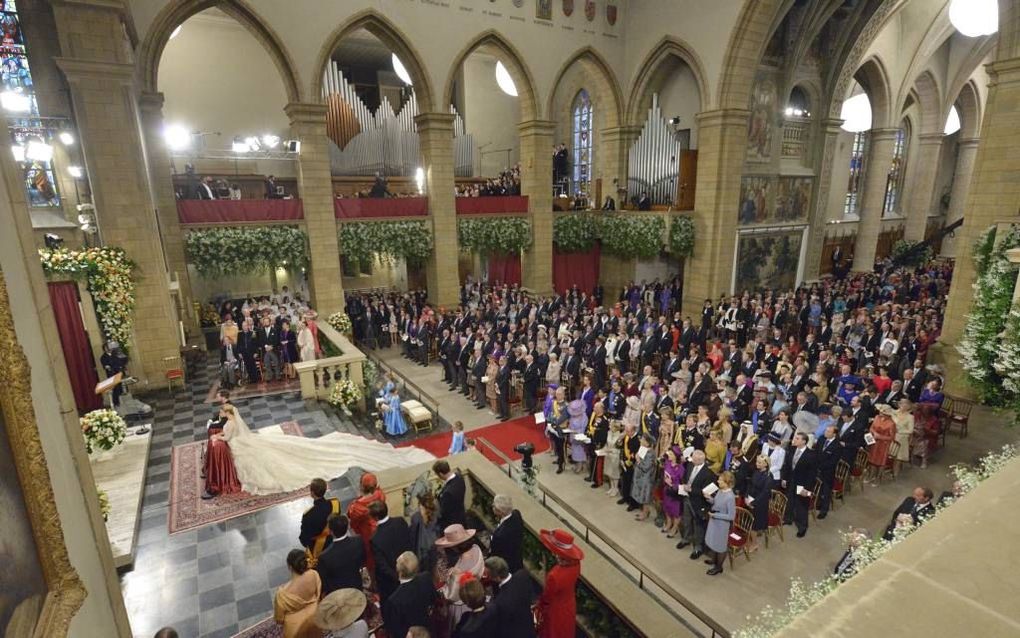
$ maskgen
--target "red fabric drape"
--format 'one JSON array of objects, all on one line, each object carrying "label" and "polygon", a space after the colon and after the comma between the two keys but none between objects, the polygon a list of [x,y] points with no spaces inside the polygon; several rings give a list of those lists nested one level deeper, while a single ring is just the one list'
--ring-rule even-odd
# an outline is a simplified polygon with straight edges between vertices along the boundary
[{"label": "red fabric drape", "polygon": [[488,279],[490,284],[494,284],[498,282],[505,284],[513,284],[520,285],[522,281],[521,270],[521,258],[519,253],[512,254],[490,254],[487,259],[488,263]]},{"label": "red fabric drape", "polygon": [[94,361],[79,309],[77,284],[70,282],[49,282],[48,287],[49,295],[77,408],[82,413],[102,407],[102,399],[94,393],[98,378]]},{"label": "red fabric drape", "polygon": [[336,219],[376,218],[424,216],[428,214],[427,197],[409,197],[407,198],[334,198],[334,210]]},{"label": "red fabric drape", "polygon": [[600,269],[600,247],[597,242],[587,253],[568,253],[560,252],[554,245],[553,260],[553,281],[555,291],[562,293],[576,284],[581,291],[591,293],[599,279]]},{"label": "red fabric drape", "polygon": [[301,199],[273,199],[269,200],[178,200],[177,205],[179,221],[184,224],[279,221],[298,220],[303,219],[303,208]]},{"label": "red fabric drape", "polygon": [[524,213],[528,212],[529,201],[527,196],[487,196],[483,197],[457,197],[455,201],[457,215],[470,215],[516,213]]}]

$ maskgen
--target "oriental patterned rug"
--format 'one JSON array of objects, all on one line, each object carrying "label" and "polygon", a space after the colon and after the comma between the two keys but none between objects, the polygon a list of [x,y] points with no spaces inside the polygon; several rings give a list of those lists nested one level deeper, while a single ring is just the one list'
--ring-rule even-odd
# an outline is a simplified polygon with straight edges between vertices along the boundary
[{"label": "oriental patterned rug", "polygon": [[[243,492],[218,496],[208,500],[201,499],[204,489],[204,481],[201,477],[202,453],[206,445],[205,440],[176,446],[172,450],[171,459],[169,497],[170,504],[168,522],[170,535],[252,513],[282,503],[298,499],[307,495],[307,487],[292,492],[258,496]],[[289,421],[276,426],[286,434],[296,436],[304,436],[297,422]]]},{"label": "oriental patterned rug", "polygon": [[[268,383],[259,382],[235,387],[230,390],[231,399],[237,400],[261,396],[271,396],[283,394],[300,390],[300,379],[283,379]],[[204,403],[211,404],[216,402],[216,394],[220,388],[221,382],[217,379],[211,385]]]},{"label": "oriental patterned rug", "polygon": [[276,624],[273,618],[270,617],[234,635],[233,638],[283,638],[282,626]]}]

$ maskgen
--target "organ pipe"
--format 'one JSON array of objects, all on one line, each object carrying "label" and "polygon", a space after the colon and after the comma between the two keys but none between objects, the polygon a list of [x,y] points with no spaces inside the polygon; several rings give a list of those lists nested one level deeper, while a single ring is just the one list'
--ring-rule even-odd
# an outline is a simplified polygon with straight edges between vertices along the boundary
[{"label": "organ pipe", "polygon": [[629,168],[628,191],[631,196],[636,196],[646,191],[654,204],[672,205],[676,196],[680,153],[687,146],[680,139],[673,127],[662,115],[657,93],[652,95],[652,103],[640,135],[629,150]]}]

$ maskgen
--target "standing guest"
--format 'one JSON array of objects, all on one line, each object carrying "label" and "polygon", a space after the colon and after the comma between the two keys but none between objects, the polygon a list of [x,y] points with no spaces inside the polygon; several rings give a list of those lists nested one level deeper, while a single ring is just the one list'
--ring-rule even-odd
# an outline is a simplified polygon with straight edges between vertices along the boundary
[{"label": "standing guest", "polygon": [[723,564],[728,551],[728,547],[731,524],[735,517],[736,509],[733,487],[734,479],[732,473],[727,471],[722,473],[718,478],[718,489],[714,495],[707,497],[711,504],[705,538],[705,546],[714,553],[714,565],[706,573],[710,575],[716,575],[723,572]]},{"label": "standing guest", "polygon": [[589,440],[586,451],[590,465],[590,471],[588,477],[593,489],[602,485],[605,466],[605,454],[595,454],[599,450],[604,450],[606,446],[610,427],[610,420],[605,415],[605,405],[602,401],[594,405],[593,410],[589,418],[585,433]]},{"label": "standing guest", "polygon": [[710,468],[714,474],[719,474],[723,469],[724,462],[727,454],[727,445],[723,441],[723,435],[721,429],[713,428],[709,433],[708,440],[705,445],[704,452]]},{"label": "standing guest", "polygon": [[447,461],[439,460],[434,463],[432,468],[433,472],[443,483],[438,496],[439,506],[439,517],[437,523],[441,530],[453,524],[465,524],[465,501],[466,487],[463,477],[458,473],[452,471]]},{"label": "standing guest", "polygon": [[566,441],[564,431],[564,425],[570,417],[565,399],[566,394],[564,387],[556,387],[554,394],[554,398],[550,405],[545,409],[546,432],[551,444],[551,451],[555,455],[558,468],[556,474],[562,473],[565,462],[565,447]]},{"label": "standing guest", "polygon": [[623,434],[623,426],[621,422],[613,419],[610,423],[609,431],[604,449],[605,453],[603,478],[608,486],[607,495],[613,498],[619,494],[618,484],[621,474],[621,441]]},{"label": "standing guest", "polygon": [[376,476],[372,473],[366,473],[361,476],[360,485],[361,495],[348,505],[347,514],[350,529],[360,538],[364,545],[366,557],[366,567],[371,572],[374,568],[373,556],[371,550],[370,542],[375,530],[376,520],[370,515],[369,506],[375,502],[385,502],[385,495],[379,487]]},{"label": "standing guest", "polygon": [[382,615],[388,635],[397,636],[406,636],[411,626],[428,626],[430,610],[437,601],[437,594],[429,574],[418,572],[419,561],[413,552],[407,551],[397,557],[395,563],[399,584],[382,605]]},{"label": "standing guest", "polygon": [[635,516],[635,520],[644,521],[651,515],[652,494],[655,482],[656,457],[654,451],[652,439],[650,434],[642,434],[640,438],[640,446],[636,454],[636,459],[631,487],[631,497],[632,503],[627,507],[628,511],[641,507],[641,512]]},{"label": "standing guest", "polygon": [[282,626],[284,638],[319,638],[321,634],[315,625],[314,618],[321,595],[321,580],[317,572],[309,568],[309,562],[304,550],[294,549],[288,553],[286,562],[290,573],[290,579],[277,590],[274,600],[274,619],[277,624]]},{"label": "standing guest", "polygon": [[770,472],[774,481],[778,484],[782,479],[782,472],[785,464],[786,452],[784,448],[780,446],[781,438],[776,433],[770,433],[767,438],[767,445],[763,452],[769,461]]},{"label": "standing guest", "polygon": [[367,605],[367,597],[360,588],[345,588],[326,595],[319,603],[314,619],[315,626],[323,631],[322,638],[366,638],[370,635],[367,622],[361,618]]},{"label": "standing guest", "polygon": [[340,500],[336,498],[326,498],[327,484],[325,480],[320,478],[314,478],[309,485],[309,491],[313,501],[312,506],[303,513],[301,521],[299,540],[302,546],[306,548],[310,557],[314,560],[332,541],[328,520],[331,516],[340,512]]},{"label": "standing guest", "polygon": [[509,405],[511,377],[511,369],[506,356],[500,358],[498,363],[499,367],[496,376],[496,389],[498,410],[500,421],[507,421],[510,417]]},{"label": "standing guest", "polygon": [[453,426],[452,431],[451,444],[447,454],[451,455],[460,453],[467,450],[464,431],[464,424],[460,421],[456,421]]},{"label": "standing guest", "polygon": [[934,494],[932,489],[918,486],[913,491],[912,496],[906,498],[894,512],[890,522],[882,536],[887,540],[893,540],[894,531],[900,524],[900,518],[909,519],[909,524],[918,525],[935,514],[935,506],[932,501]]},{"label": "standing guest", "polygon": [[683,482],[684,468],[682,461],[682,448],[678,445],[673,445],[666,453],[663,468],[663,488],[662,507],[665,520],[661,530],[672,540],[679,532],[682,516],[682,502],[679,496],[678,489]]},{"label": "standing guest", "polygon": [[485,560],[485,566],[489,579],[496,584],[496,593],[491,600],[500,622],[500,627],[494,638],[536,638],[532,609],[533,588],[530,575],[523,569],[511,573],[504,559],[497,557],[491,557]]},{"label": "standing guest", "polygon": [[683,533],[682,540],[676,545],[677,549],[683,549],[688,546],[693,546],[690,558],[694,561],[703,554],[705,533],[705,520],[707,516],[709,507],[703,491],[709,485],[715,482],[716,476],[707,465],[704,452],[696,449],[691,456],[691,460],[685,465],[685,481],[678,489],[679,494],[684,497],[683,526]]},{"label": "standing guest", "polygon": [[376,523],[375,532],[370,541],[371,550],[375,565],[375,584],[383,604],[401,583],[396,571],[397,557],[406,552],[413,554],[409,528],[404,518],[390,518],[386,501],[375,501],[369,507],[369,512]]},{"label": "standing guest", "polygon": [[893,474],[894,478],[898,477],[903,462],[910,462],[910,438],[914,429],[913,405],[907,398],[901,398],[897,404],[896,409],[892,416],[896,429],[895,440],[901,444],[893,461]]},{"label": "standing guest", "polygon": [[298,360],[297,338],[291,329],[290,322],[285,320],[282,324],[280,332],[280,353],[286,378],[291,379],[296,378],[296,371],[294,365]]},{"label": "standing guest", "polygon": [[520,512],[513,508],[511,497],[501,494],[494,495],[492,506],[493,512],[498,521],[491,535],[489,555],[502,557],[507,563],[509,569],[514,572],[524,567],[522,555],[524,526]]},{"label": "standing guest", "polygon": [[547,572],[544,588],[538,602],[539,614],[541,619],[538,633],[541,638],[557,638],[575,635],[577,627],[576,612],[576,589],[581,570],[580,563],[584,556],[583,551],[574,544],[574,536],[559,528],[552,530],[541,530],[539,537],[541,541],[553,554],[558,563]]},{"label": "standing guest", "polygon": [[498,376],[500,367],[495,356],[489,355],[484,377],[483,378],[485,389],[485,395],[490,411],[494,414],[499,414],[498,399]]},{"label": "standing guest", "polygon": [[411,517],[409,528],[413,548],[419,560],[419,565],[423,571],[431,572],[435,564],[436,555],[435,540],[443,534],[438,525],[438,506],[432,491],[426,491],[417,497],[418,507]]},{"label": "standing guest", "polygon": [[467,574],[480,579],[484,572],[484,555],[475,539],[476,529],[465,529],[463,525],[453,524],[446,528],[443,535],[436,540],[435,544],[440,552],[437,563],[436,579],[441,585],[440,592],[448,604],[446,623],[451,630],[467,610],[459,595],[459,589],[462,575]]},{"label": "standing guest", "polygon": [[406,433],[408,429],[403,417],[401,406],[401,402],[398,388],[394,385],[386,397],[386,403],[381,406],[385,414],[384,420],[386,434],[390,436],[400,436]]},{"label": "standing guest", "polygon": [[346,516],[338,513],[329,517],[329,527],[332,537],[332,542],[318,558],[315,567],[322,581],[323,594],[327,595],[336,590],[347,588],[362,589],[361,572],[365,565],[365,552],[362,540],[349,536],[349,522]]},{"label": "standing guest", "polygon": [[494,606],[486,604],[485,589],[479,579],[466,577],[460,587],[460,597],[466,609],[453,632],[452,638],[490,638],[499,632],[499,620]]},{"label": "standing guest", "polygon": [[837,439],[835,426],[830,426],[825,429],[823,436],[815,443],[815,450],[818,460],[818,477],[821,482],[821,492],[817,495],[818,512],[817,519],[825,519],[830,508],[835,477],[836,467],[841,459],[841,451]]},{"label": "standing guest", "polygon": [[299,349],[299,357],[300,361],[314,361],[316,358],[316,349],[315,340],[312,332],[304,322],[299,321],[297,324],[297,345]]},{"label": "standing guest", "polygon": [[624,427],[624,433],[619,443],[620,447],[620,465],[621,469],[619,485],[620,498],[617,500],[617,504],[628,504],[628,512],[640,506],[633,499],[631,492],[635,465],[637,461],[637,453],[640,448],[640,439],[637,433],[637,425],[633,423],[627,423]]},{"label": "standing guest", "polygon": [[896,425],[892,417],[894,408],[887,404],[878,404],[877,409],[879,413],[873,419],[869,431],[874,440],[869,449],[869,468],[870,480],[873,485],[877,485],[878,480],[887,463],[891,444],[895,439],[896,431]]},{"label": "standing guest", "polygon": [[261,354],[263,367],[263,382],[277,381],[280,377],[280,359],[277,351],[280,346],[279,332],[269,317],[265,316],[262,320],[262,325],[256,333],[256,343]]},{"label": "standing guest", "polygon": [[578,435],[584,435],[588,420],[585,401],[577,399],[568,403],[567,410],[569,417],[568,423],[569,431],[564,434],[568,438],[565,444],[569,450],[570,459],[575,474],[582,470],[587,459],[587,448],[584,442],[577,440]]},{"label": "standing guest", "polygon": [[523,377],[523,397],[527,414],[534,414],[537,409],[537,396],[541,379],[541,368],[532,355],[529,354],[525,356],[525,367]]},{"label": "standing guest", "polygon": [[814,452],[807,447],[808,439],[805,433],[799,432],[794,435],[791,454],[787,455],[787,460],[784,467],[782,485],[787,491],[788,502],[792,505],[787,511],[785,523],[794,522],[798,530],[796,536],[803,539],[807,532],[810,501],[817,476],[817,463]]},{"label": "standing guest", "polygon": [[750,507],[754,515],[753,534],[749,542],[748,550],[752,552],[757,550],[759,546],[759,537],[767,532],[769,521],[769,507],[773,482],[772,476],[769,470],[769,463],[768,458],[762,455],[755,458],[755,471],[751,478],[747,492],[744,496],[745,503]]}]

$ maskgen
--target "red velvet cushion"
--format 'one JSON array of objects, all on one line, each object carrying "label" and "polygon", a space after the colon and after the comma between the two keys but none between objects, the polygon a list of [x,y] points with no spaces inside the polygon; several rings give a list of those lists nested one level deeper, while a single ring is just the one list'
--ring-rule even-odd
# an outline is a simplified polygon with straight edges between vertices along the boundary
[{"label": "red velvet cushion", "polygon": [[[731,529],[728,539],[729,548],[730,547],[738,548],[743,546],[747,541],[747,537],[739,530],[735,529]],[[734,535],[738,536],[740,538],[733,538]]]},{"label": "red velvet cushion", "polygon": [[778,515],[771,512],[770,511],[768,519],[768,524],[770,527],[774,526],[778,526],[782,523]]},{"label": "red velvet cushion", "polygon": [[838,492],[842,492],[843,490],[843,482],[839,480],[835,480],[833,486],[833,490]]},{"label": "red velvet cushion", "polygon": [[855,477],[858,477],[862,475],[863,471],[863,470],[855,468],[851,470],[850,474]]},{"label": "red velvet cushion", "polygon": [[173,378],[179,378],[183,377],[183,371],[178,369],[179,370],[170,370],[166,372],[166,378],[170,379]]}]

